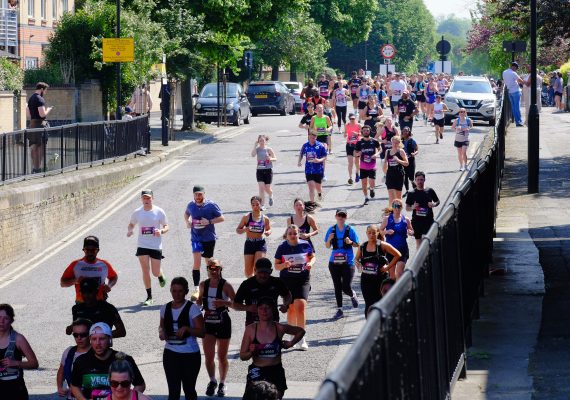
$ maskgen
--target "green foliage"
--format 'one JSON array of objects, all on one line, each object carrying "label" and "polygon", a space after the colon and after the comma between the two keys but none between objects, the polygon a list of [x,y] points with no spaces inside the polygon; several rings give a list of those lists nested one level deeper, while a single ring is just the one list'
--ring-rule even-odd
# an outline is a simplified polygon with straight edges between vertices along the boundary
[{"label": "green foliage", "polygon": [[437,24],[438,24],[436,32],[439,34],[452,35],[452,36],[465,39],[467,34],[471,27],[471,20],[466,18],[459,18],[452,14],[445,17],[439,17],[437,20]]},{"label": "green foliage", "polygon": [[0,57],[0,90],[7,90],[12,91],[21,90],[23,86],[23,72],[18,65],[14,63],[7,58],[3,57]]},{"label": "green foliage", "polygon": [[37,69],[29,69],[24,71],[24,85],[28,86],[30,85],[34,85],[38,82],[45,82],[51,85],[60,85],[65,83],[58,65],[50,64],[46,64]]}]

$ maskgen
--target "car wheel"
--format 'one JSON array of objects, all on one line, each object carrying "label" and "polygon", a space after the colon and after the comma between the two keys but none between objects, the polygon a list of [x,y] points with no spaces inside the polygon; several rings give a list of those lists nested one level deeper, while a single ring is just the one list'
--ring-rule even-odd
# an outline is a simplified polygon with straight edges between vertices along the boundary
[{"label": "car wheel", "polygon": [[255,116],[259,115],[255,112],[251,112],[251,116],[253,117],[257,117]]},{"label": "car wheel", "polygon": [[445,119],[445,125],[449,125],[453,124],[451,122],[451,118],[446,116]]},{"label": "car wheel", "polygon": [[235,126],[239,126],[241,121],[241,112],[238,112],[238,115],[237,113],[234,122],[233,120],[233,125]]},{"label": "car wheel", "polygon": [[282,110],[280,110],[279,114],[282,116],[288,115],[287,114],[286,106],[284,106]]},{"label": "car wheel", "polygon": [[489,124],[490,126],[494,126],[496,122],[496,121],[495,119],[491,119],[490,121],[489,119]]},{"label": "car wheel", "polygon": [[244,119],[244,124],[250,124],[250,122],[251,114],[247,114],[249,115]]},{"label": "car wheel", "polygon": [[293,105],[291,107],[289,114],[291,115],[295,115],[296,113],[295,107],[295,103],[293,103]]}]

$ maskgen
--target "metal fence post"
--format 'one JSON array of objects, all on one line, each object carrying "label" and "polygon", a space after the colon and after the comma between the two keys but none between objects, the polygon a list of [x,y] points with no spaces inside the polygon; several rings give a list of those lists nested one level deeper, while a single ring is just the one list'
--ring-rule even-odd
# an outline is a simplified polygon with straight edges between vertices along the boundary
[{"label": "metal fence post", "polygon": [[64,157],[65,159],[64,152],[64,132],[63,128],[60,128],[60,167],[61,173],[63,173],[64,167]]},{"label": "metal fence post", "polygon": [[22,169],[23,173],[22,175],[24,176],[28,174],[27,169],[28,151],[29,147],[27,130],[24,130],[24,142],[23,151],[24,153],[22,158],[23,162]]},{"label": "metal fence post", "polygon": [[3,135],[2,136],[2,172],[1,177],[3,183],[6,179],[6,157],[7,139],[7,135],[5,134]]},{"label": "metal fence post", "polygon": [[79,125],[76,125],[75,128],[75,158],[76,170],[80,169],[79,168],[79,131],[80,133]]}]

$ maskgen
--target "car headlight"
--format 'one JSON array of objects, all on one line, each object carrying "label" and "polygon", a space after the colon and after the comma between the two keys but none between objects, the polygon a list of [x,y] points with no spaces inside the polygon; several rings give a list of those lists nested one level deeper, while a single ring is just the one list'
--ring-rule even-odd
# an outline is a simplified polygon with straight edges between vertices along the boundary
[{"label": "car headlight", "polygon": [[486,99],[488,100],[483,100],[483,104],[486,105],[491,105],[495,103],[495,100],[493,99]]},{"label": "car headlight", "polygon": [[202,107],[203,106],[199,103],[197,103],[196,106],[195,106],[197,110],[201,109]]},{"label": "car headlight", "polygon": [[226,105],[228,106],[226,107],[228,110],[232,110],[234,107],[234,103],[232,102]]},{"label": "car headlight", "polygon": [[445,101],[451,103],[457,103],[457,99],[453,97],[448,95],[448,96],[445,97]]}]

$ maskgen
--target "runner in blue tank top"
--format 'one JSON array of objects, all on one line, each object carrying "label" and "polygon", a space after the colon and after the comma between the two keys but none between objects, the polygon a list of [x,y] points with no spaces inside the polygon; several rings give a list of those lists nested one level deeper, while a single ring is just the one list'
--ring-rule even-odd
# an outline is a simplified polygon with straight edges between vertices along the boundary
[{"label": "runner in blue tank top", "polygon": [[[386,209],[386,214],[380,227],[382,234],[386,237],[386,241],[400,252],[401,256],[396,265],[395,274],[396,279],[400,277],[404,270],[406,262],[409,257],[409,250],[407,242],[407,236],[414,234],[411,222],[409,218],[402,214],[403,202],[399,199],[393,199],[391,208]],[[387,254],[388,261],[391,261],[391,255]],[[395,273],[391,271],[391,278]]]}]

